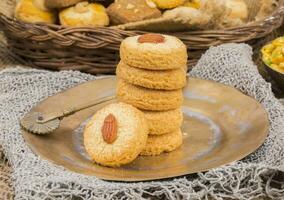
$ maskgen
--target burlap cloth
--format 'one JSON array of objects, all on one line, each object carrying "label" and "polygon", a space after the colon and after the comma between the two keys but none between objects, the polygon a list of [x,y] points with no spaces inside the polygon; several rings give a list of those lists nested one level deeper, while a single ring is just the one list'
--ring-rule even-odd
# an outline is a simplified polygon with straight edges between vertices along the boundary
[{"label": "burlap cloth", "polygon": [[[284,182],[283,184],[284,177],[283,173],[276,170],[269,170],[266,168],[260,168],[260,171],[251,170],[255,172],[250,176],[246,176],[246,172],[242,172],[244,177],[239,181],[245,182],[248,186],[251,184],[249,178],[254,179],[256,175],[261,180],[258,189],[259,193],[248,195],[244,197],[254,197],[258,199],[266,198],[270,197],[276,199],[284,199]],[[14,199],[15,175],[12,170],[3,152],[1,147],[0,148],[0,199]],[[26,66],[19,64],[25,62],[7,50],[4,37],[0,33],[0,70],[17,65]],[[215,193],[226,194],[228,199],[237,198],[238,195],[233,196],[234,188],[228,188],[226,187],[219,190],[221,191],[214,191]],[[259,42],[263,44],[272,39],[280,35],[284,35],[284,26]],[[214,178],[218,178],[213,181],[214,177],[212,177],[213,182],[212,180],[211,184],[218,184],[218,181],[221,181],[222,176]],[[259,64],[261,73],[268,79],[270,79],[269,77]],[[164,196],[164,198],[178,199],[178,196]],[[82,199],[80,198],[75,198],[75,194],[74,198],[69,196],[61,199]],[[30,199],[30,198],[22,196],[15,196],[19,199]],[[281,151],[283,156],[283,143]],[[186,199],[190,199],[189,196],[183,198]],[[2,141],[0,139],[0,147],[2,144]],[[158,197],[159,195],[159,191],[156,191]],[[236,178],[235,176],[231,176],[232,179]],[[258,194],[262,194],[258,196],[253,196]],[[206,192],[210,193],[210,189]],[[161,195],[159,199],[163,199]],[[240,189],[245,190],[245,187]],[[190,187],[188,185],[183,187]],[[40,197],[35,199],[41,199]],[[52,199],[51,197],[46,199]],[[1,99],[0,104],[1,106]],[[215,187],[210,188],[212,189]],[[1,84],[0,87],[1,90]],[[218,172],[218,170],[215,171]]]}]

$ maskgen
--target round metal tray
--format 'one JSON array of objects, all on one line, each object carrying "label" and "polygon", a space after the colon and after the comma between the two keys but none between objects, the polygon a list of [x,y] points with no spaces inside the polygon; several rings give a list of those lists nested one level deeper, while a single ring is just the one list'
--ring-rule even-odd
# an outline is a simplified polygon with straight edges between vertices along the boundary
[{"label": "round metal tray", "polygon": [[[140,156],[133,162],[127,165],[117,168],[110,168],[101,166],[94,163],[90,160],[85,152],[83,144],[83,129],[79,126],[83,123],[99,109],[112,101],[101,104],[79,112],[62,120],[60,127],[52,134],[39,136],[30,133],[23,130],[23,135],[27,143],[32,150],[41,157],[75,172],[95,176],[102,179],[120,181],[139,181],[152,180],[173,177],[199,172],[206,171],[241,159],[256,150],[264,141],[267,135],[269,125],[267,115],[265,111],[259,103],[235,89],[215,82],[189,78],[187,85],[184,89],[184,101],[182,109],[184,114],[183,133],[183,145],[178,149],[170,153],[165,153],[158,156],[148,157]],[[80,104],[98,98],[115,95],[115,90],[116,82],[115,78],[108,78],[93,81],[82,84],[51,97],[38,104],[31,112],[36,111],[46,113],[65,108],[75,104]]]}]

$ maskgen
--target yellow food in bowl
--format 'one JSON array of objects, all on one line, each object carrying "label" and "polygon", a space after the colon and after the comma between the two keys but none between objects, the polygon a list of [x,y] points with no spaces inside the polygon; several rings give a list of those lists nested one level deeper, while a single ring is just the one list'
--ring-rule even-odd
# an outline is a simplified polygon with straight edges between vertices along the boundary
[{"label": "yellow food in bowl", "polygon": [[283,36],[276,39],[270,43],[264,46],[261,50],[262,55],[262,59],[266,65],[267,65],[271,68],[281,73],[284,73],[284,36]]}]

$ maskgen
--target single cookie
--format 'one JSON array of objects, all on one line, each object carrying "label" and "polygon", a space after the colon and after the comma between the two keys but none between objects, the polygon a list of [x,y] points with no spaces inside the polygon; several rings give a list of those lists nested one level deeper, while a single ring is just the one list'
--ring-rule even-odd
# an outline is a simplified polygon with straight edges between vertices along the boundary
[{"label": "single cookie", "polygon": [[43,0],[19,0],[15,8],[15,18],[22,21],[32,23],[48,23],[53,24],[55,23],[57,18],[55,12],[47,10],[44,6],[44,4]]},{"label": "single cookie", "polygon": [[148,135],[148,127],[146,118],[142,112],[130,105],[123,103],[115,103],[107,106],[100,110],[95,114],[87,125],[84,132],[84,142],[85,148],[92,160],[102,165],[113,167],[118,166],[132,162],[139,154],[145,146]]},{"label": "single cookie", "polygon": [[123,24],[132,22],[141,21],[148,19],[157,18],[161,16],[161,10],[157,9],[154,3],[146,3],[150,0],[116,0],[115,2],[110,5],[107,9],[107,11],[110,17],[112,24]]},{"label": "single cookie", "polygon": [[72,7],[67,8],[61,11],[59,14],[60,23],[65,26],[71,26],[75,27],[82,26],[91,26],[95,27],[106,26],[109,24],[109,18],[104,7],[100,4],[94,3],[89,3],[86,1],[79,3]]},{"label": "single cookie", "polygon": [[152,0],[157,6],[158,8],[163,9],[170,9],[174,8],[178,6],[180,6],[186,1],[184,0]]},{"label": "single cookie", "polygon": [[140,109],[146,110],[159,111],[163,111],[168,110],[175,109],[181,106],[183,101],[183,94],[181,89],[168,91],[164,90],[154,90],[145,88],[138,86],[133,85],[128,83],[122,79],[118,79],[117,86],[117,98],[121,101],[132,105]]},{"label": "single cookie", "polygon": [[149,135],[146,146],[144,148],[140,154],[140,155],[147,156],[155,156],[160,154],[164,152],[170,152],[176,149],[182,145],[182,134],[181,130],[177,130],[175,131],[167,134],[161,135]]},{"label": "single cookie", "polygon": [[183,119],[183,115],[181,110],[179,107],[178,109],[166,111],[143,111],[148,122],[149,129],[149,133],[153,135],[160,135],[169,133],[174,131],[180,128],[182,124]]},{"label": "single cookie", "polygon": [[155,70],[163,70],[176,69],[186,67],[187,61],[187,49],[184,43],[177,38],[172,36],[156,34],[144,34],[146,35],[139,36],[129,37],[122,41],[120,48],[120,56],[122,61],[132,67]]},{"label": "single cookie", "polygon": [[155,89],[174,90],[183,88],[186,84],[186,69],[184,68],[180,68],[172,70],[164,70],[160,71],[148,70],[132,67],[131,67],[126,64],[122,62],[120,62],[117,67],[116,72],[117,76],[123,79],[132,84],[144,87],[146,88]]}]

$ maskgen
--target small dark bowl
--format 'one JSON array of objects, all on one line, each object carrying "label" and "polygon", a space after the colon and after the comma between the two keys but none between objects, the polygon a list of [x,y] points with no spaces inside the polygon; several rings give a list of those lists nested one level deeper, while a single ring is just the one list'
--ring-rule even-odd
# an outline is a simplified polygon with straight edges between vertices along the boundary
[{"label": "small dark bowl", "polygon": [[263,61],[263,63],[265,66],[265,68],[268,73],[271,77],[276,83],[283,92],[284,90],[284,73],[282,73],[278,71],[277,71],[269,66]]}]

